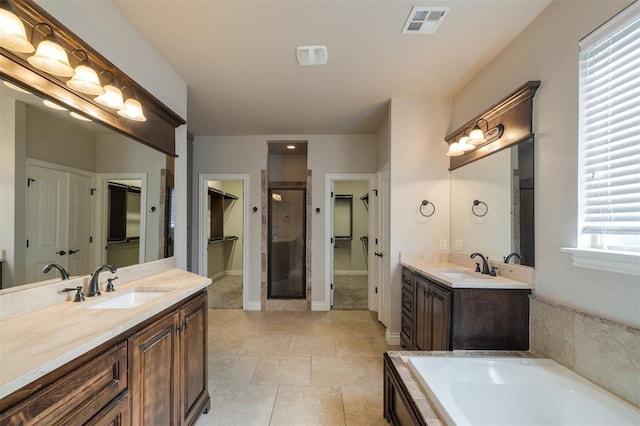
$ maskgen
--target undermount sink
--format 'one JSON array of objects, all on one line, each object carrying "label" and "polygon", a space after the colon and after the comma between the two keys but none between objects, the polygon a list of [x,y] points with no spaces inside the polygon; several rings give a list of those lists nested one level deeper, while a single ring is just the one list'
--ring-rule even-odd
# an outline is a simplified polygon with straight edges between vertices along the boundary
[{"label": "undermount sink", "polygon": [[[173,288],[136,288],[129,290],[125,290],[120,294],[98,303],[86,306],[87,309],[128,309],[137,307],[149,302],[159,297],[164,295],[168,292],[173,290]],[[104,295],[110,293],[102,293]]]},{"label": "undermount sink", "polygon": [[438,273],[448,278],[460,280],[474,280],[483,279],[481,280],[487,279],[486,277],[478,274],[472,274],[465,271],[439,271]]}]

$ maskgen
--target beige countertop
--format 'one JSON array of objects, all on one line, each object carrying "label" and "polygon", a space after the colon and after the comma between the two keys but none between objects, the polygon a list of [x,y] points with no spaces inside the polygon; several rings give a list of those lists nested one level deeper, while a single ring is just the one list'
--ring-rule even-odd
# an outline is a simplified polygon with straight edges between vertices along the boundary
[{"label": "beige countertop", "polygon": [[[136,325],[157,314],[204,288],[211,283],[210,279],[176,268],[170,269],[119,285],[116,280],[116,291],[112,293],[103,292],[101,297],[87,298],[85,302],[76,303],[67,301],[0,321],[0,399],[96,347],[125,332]],[[91,305],[103,302],[135,288],[153,289],[164,288],[166,293],[138,307],[123,309],[86,309]]]},{"label": "beige countertop", "polygon": [[531,289],[534,287],[532,284],[499,275],[500,271],[498,269],[498,276],[485,275],[474,271],[474,269],[458,264],[440,261],[432,261],[417,259],[402,259],[400,263],[411,270],[450,288],[502,289]]}]

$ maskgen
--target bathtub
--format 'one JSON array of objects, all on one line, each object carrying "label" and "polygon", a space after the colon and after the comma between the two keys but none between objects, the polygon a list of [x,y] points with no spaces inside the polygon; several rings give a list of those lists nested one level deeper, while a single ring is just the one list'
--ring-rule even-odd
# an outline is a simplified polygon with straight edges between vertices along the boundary
[{"label": "bathtub", "polygon": [[406,357],[405,361],[413,372],[440,416],[447,424],[465,425],[640,425],[640,410],[557,363],[549,359],[523,358],[480,358],[423,356],[419,357]]}]

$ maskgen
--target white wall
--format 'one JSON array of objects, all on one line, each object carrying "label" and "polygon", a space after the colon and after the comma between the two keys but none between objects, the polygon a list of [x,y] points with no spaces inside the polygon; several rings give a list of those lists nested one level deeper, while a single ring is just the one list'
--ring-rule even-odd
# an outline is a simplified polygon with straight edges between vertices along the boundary
[{"label": "white wall", "polygon": [[[400,333],[401,297],[401,267],[399,263],[400,252],[439,252],[439,239],[446,239],[449,251],[449,181],[447,145],[444,141],[450,110],[449,100],[433,99],[415,99],[393,98],[391,102],[390,115],[390,157],[391,189],[390,212],[391,221],[390,236],[391,305],[391,322],[387,332]],[[424,198],[436,205],[436,212],[431,218],[425,218],[419,212],[419,205]]]},{"label": "white wall", "polygon": [[[187,87],[185,82],[157,52],[137,32],[110,1],[92,1],[60,0],[56,1],[36,0],[39,5],[116,66],[180,116],[187,120]],[[186,268],[187,260],[186,252],[187,248],[186,235],[187,148],[186,143],[187,136],[186,125],[176,129],[176,152],[178,156],[175,161],[176,214],[175,243],[175,254],[179,268]],[[87,19],[91,16],[99,16],[99,19]]]},{"label": "white wall", "polygon": [[[248,219],[248,232],[250,236],[250,247],[245,255],[249,257],[249,270],[246,279],[249,305],[260,306],[261,264],[261,170],[265,170],[267,165],[267,140],[308,140],[307,166],[312,172],[312,260],[312,301],[319,304],[328,303],[324,290],[325,261],[324,257],[325,231],[325,174],[330,173],[374,173],[376,168],[376,135],[252,135],[245,136],[196,137],[194,141],[194,188],[198,187],[198,175],[207,173],[224,174],[248,174],[250,192],[245,195],[245,201],[249,206],[250,211],[254,206],[259,208],[256,213],[251,212]],[[198,220],[194,216],[194,242],[198,237]],[[315,212],[316,207],[320,207],[320,213]],[[193,199],[199,199],[195,193]],[[197,253],[192,259],[197,259]]]},{"label": "white wall", "polygon": [[578,150],[578,41],[632,2],[630,0],[582,1],[556,0],[526,29],[454,98],[453,118],[450,128],[455,128],[504,97],[528,80],[541,80],[541,85],[534,99],[535,166],[536,270],[536,284],[535,293],[612,319],[622,321],[636,326],[640,325],[640,286],[638,277],[634,276],[574,267],[570,254],[559,251],[563,247],[575,247],[577,243],[577,172]]}]

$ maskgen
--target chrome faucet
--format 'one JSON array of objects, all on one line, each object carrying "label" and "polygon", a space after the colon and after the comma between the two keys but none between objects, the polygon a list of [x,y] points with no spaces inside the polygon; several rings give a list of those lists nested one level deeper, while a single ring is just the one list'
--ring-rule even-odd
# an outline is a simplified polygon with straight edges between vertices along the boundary
[{"label": "chrome faucet", "polygon": [[475,252],[470,255],[472,259],[476,257],[477,256],[481,257],[482,261],[482,269],[481,273],[487,275],[491,274],[490,273],[488,261],[488,258],[477,252]]},{"label": "chrome faucet", "polygon": [[60,273],[62,278],[62,280],[67,280],[70,278],[68,273],[63,266],[60,265],[56,263],[49,263],[43,267],[42,272],[46,274],[47,273],[53,268],[57,269]]},{"label": "chrome faucet", "polygon": [[107,270],[113,274],[117,272],[116,268],[109,264],[105,264],[96,268],[96,270],[92,273],[90,278],[88,292],[87,296],[92,297],[101,295],[99,287],[99,280],[98,280],[100,272]]},{"label": "chrome faucet", "polygon": [[522,259],[522,258],[520,254],[516,252],[513,252],[504,258],[504,263],[508,264],[513,256],[514,257],[516,257],[520,262]]}]

